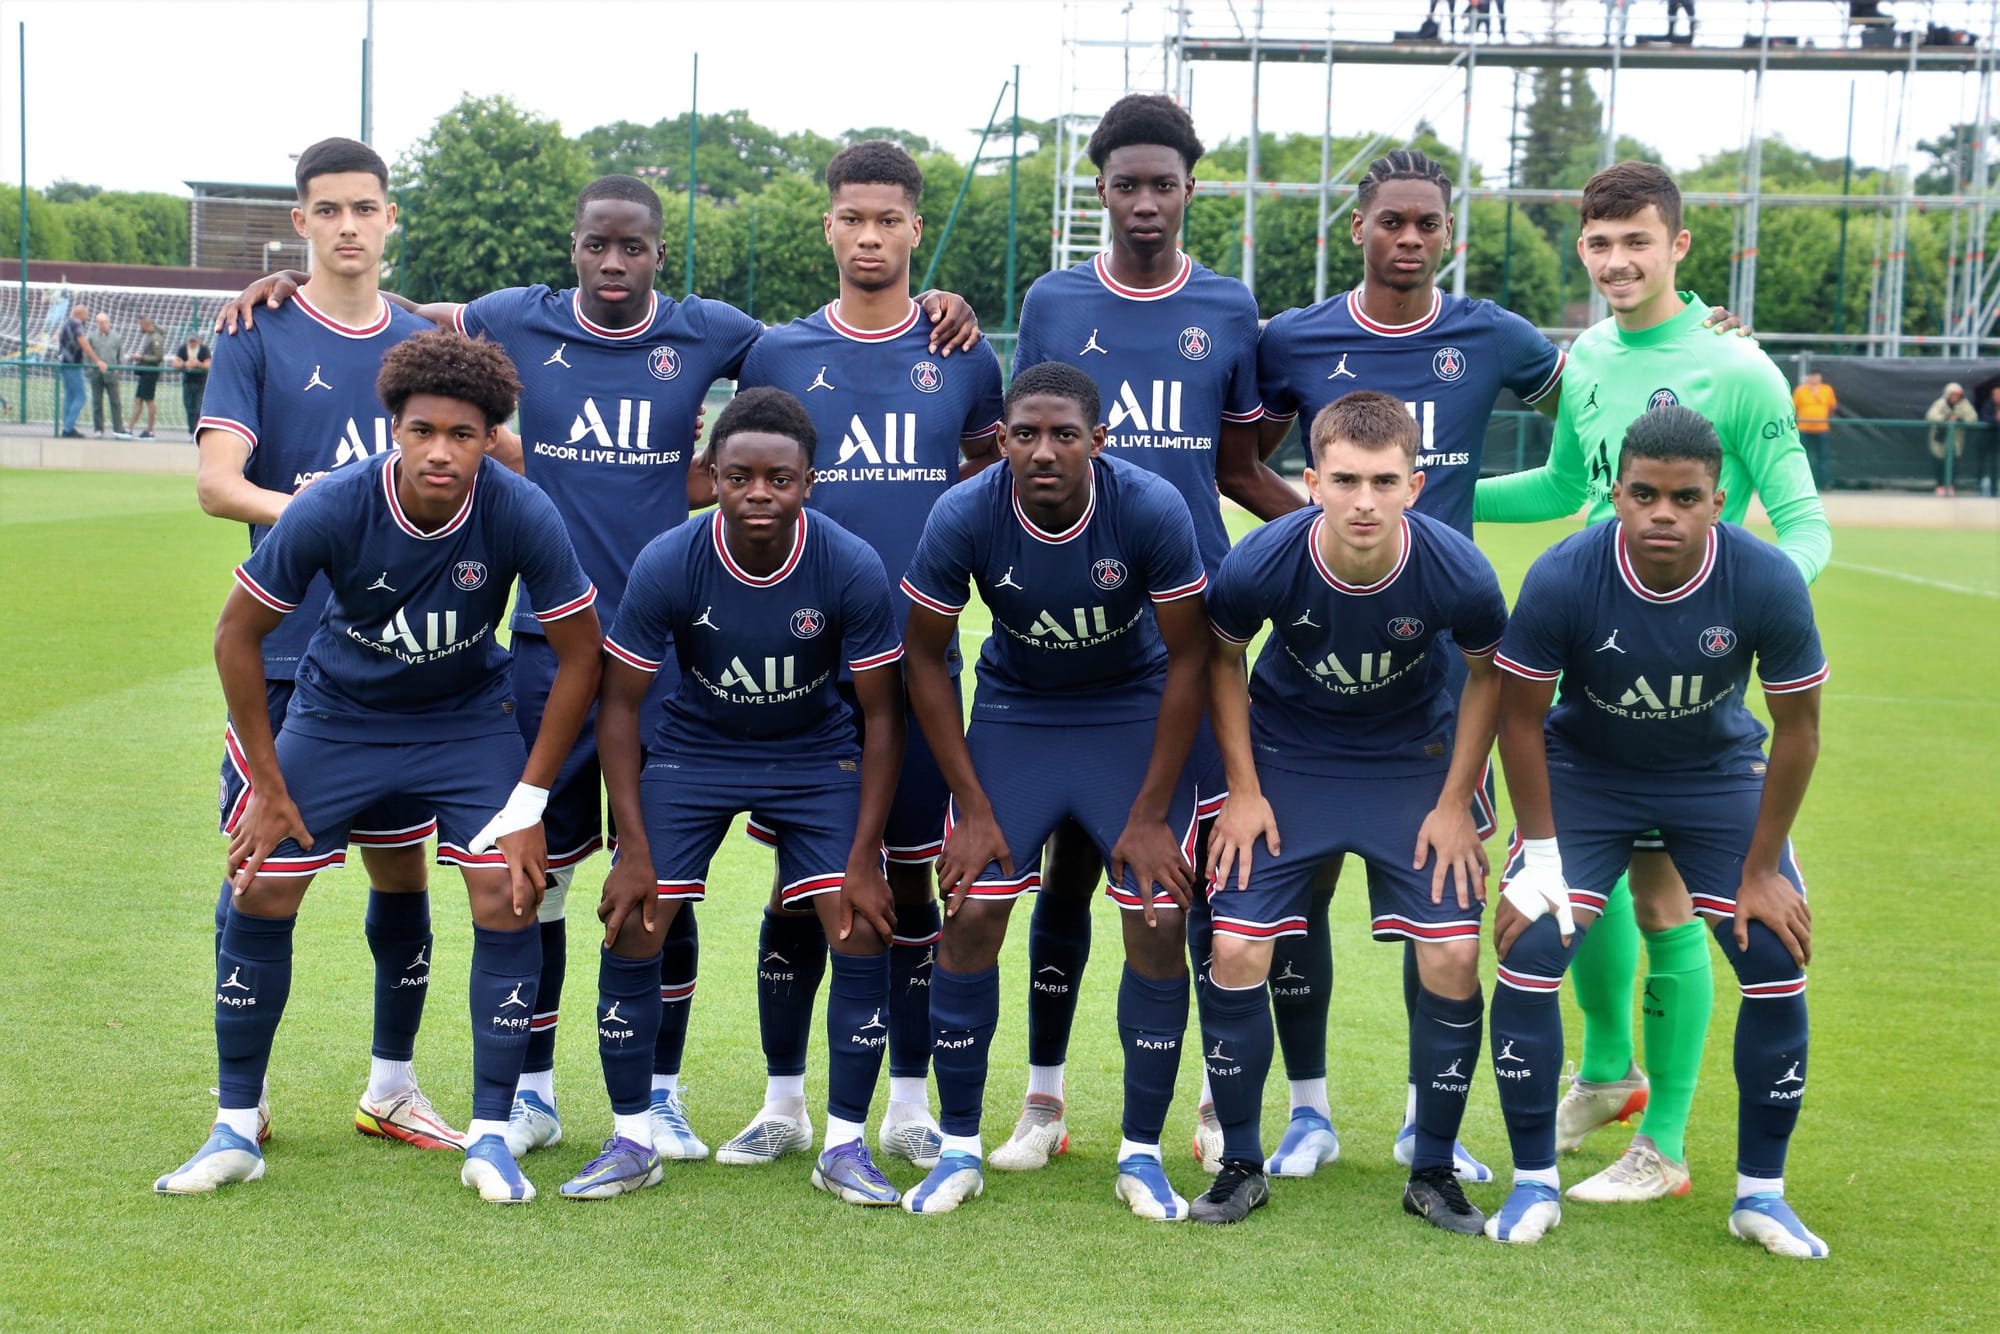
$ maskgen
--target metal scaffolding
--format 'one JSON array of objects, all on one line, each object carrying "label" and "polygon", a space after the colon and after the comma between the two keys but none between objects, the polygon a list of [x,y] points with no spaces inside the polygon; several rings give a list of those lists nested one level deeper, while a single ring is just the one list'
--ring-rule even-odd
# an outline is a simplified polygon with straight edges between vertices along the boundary
[{"label": "metal scaffolding", "polygon": [[[1528,0],[1516,0],[1515,33],[1492,31],[1492,1],[1482,8],[1481,32],[1469,8],[1450,35],[1398,28],[1421,21],[1411,0],[1365,0],[1360,4],[1275,0],[1192,0],[1147,12],[1071,1],[1064,14],[1064,102],[1057,126],[1058,166],[1052,262],[1061,268],[1104,248],[1106,238],[1084,147],[1102,109],[1126,91],[1165,91],[1192,108],[1195,70],[1206,61],[1248,63],[1250,76],[1249,181],[1199,180],[1196,193],[1243,198],[1242,278],[1255,291],[1256,200],[1280,196],[1317,199],[1315,300],[1325,299],[1328,236],[1351,207],[1359,174],[1374,155],[1411,141],[1415,122],[1458,88],[1461,155],[1470,162],[1477,68],[1583,68],[1606,73],[1600,163],[1611,162],[1620,128],[1619,75],[1630,70],[1737,71],[1749,79],[1740,190],[1684,193],[1684,201],[1735,209],[1729,304],[1748,323],[1755,322],[1760,222],[1765,207],[1832,207],[1873,218],[1866,331],[1839,337],[1881,355],[1921,349],[1970,358],[2000,345],[1989,332],[2000,318],[2000,257],[1986,253],[2000,163],[1984,133],[1975,133],[1969,164],[1947,196],[1914,194],[1912,106],[1920,91],[1935,100],[1942,75],[1959,75],[1961,122],[1990,125],[1994,76],[2000,61],[2000,0],[1902,0],[1895,19],[1906,31],[1852,23],[1841,0],[1779,5],[1772,0],[1702,0],[1704,38],[1636,35],[1630,0],[1544,0],[1545,24],[1526,32]],[[1893,126],[1889,158],[1872,194],[1766,194],[1761,174],[1767,75],[1802,71],[1885,75],[1884,124]],[[1261,78],[1264,65],[1323,65],[1325,90],[1320,179],[1313,181],[1258,181]],[[1336,73],[1341,65],[1433,67],[1438,76],[1391,125],[1371,130],[1364,148],[1334,167]],[[1950,211],[1942,334],[1910,335],[1902,328],[1910,219],[1918,211]],[[1574,203],[1579,192],[1515,186],[1474,187],[1463,170],[1454,200],[1456,248],[1439,281],[1463,294],[1473,199]],[[1760,328],[1759,336],[1775,342],[1826,340],[1830,335]],[[1925,44],[1934,28],[1972,32],[1971,44]],[[1713,40],[1724,31],[1743,34],[1739,46]],[[1119,75],[1108,77],[1104,57],[1114,53]],[[1105,30],[1114,15],[1123,33]]]}]

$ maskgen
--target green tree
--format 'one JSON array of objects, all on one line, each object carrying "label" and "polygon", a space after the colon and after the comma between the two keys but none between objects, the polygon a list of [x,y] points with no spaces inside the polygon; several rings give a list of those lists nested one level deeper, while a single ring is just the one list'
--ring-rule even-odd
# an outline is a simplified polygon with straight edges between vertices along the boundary
[{"label": "green tree", "polygon": [[[1918,141],[1917,150],[1931,158],[1931,165],[1917,176],[1913,192],[1927,194],[1956,194],[1976,186],[1978,126],[1972,123],[1953,124],[1948,131],[1932,139]],[[1988,142],[1990,155],[1993,134],[2000,133],[2000,121],[1988,125]]]},{"label": "green tree", "polygon": [[185,266],[189,261],[189,206],[187,200],[163,193],[127,192],[104,192],[94,198],[120,215],[130,230],[137,247],[138,263],[171,267]]},{"label": "green tree", "polygon": [[396,287],[415,300],[467,300],[498,288],[542,282],[558,288],[574,282],[568,252],[576,195],[591,177],[589,156],[553,122],[529,115],[505,97],[466,98],[438,119],[431,132],[397,163],[393,185],[400,207],[399,234],[392,250]]},{"label": "green tree", "polygon": [[[30,189],[28,195],[29,255],[31,259],[72,259],[73,241],[62,208],[47,201],[40,192]],[[17,187],[0,186],[0,253],[17,260],[20,252],[20,193]]]},{"label": "green tree", "polygon": [[43,193],[44,197],[53,203],[60,204],[78,203],[92,198],[102,193],[102,187],[92,184],[85,184],[62,178],[52,183]]},{"label": "green tree", "polygon": [[142,262],[142,252],[138,231],[129,216],[102,197],[95,197],[59,206],[71,239],[70,253],[61,257],[83,262],[135,264]]},{"label": "green tree", "polygon": [[[783,136],[751,119],[746,110],[701,115],[697,147],[697,191],[722,201],[760,192],[777,176],[791,172],[821,170],[832,151],[830,142],[816,135]],[[664,192],[686,193],[689,165],[689,116],[684,113],[646,126],[624,120],[588,130],[578,139],[598,174],[623,173],[654,180]]]}]

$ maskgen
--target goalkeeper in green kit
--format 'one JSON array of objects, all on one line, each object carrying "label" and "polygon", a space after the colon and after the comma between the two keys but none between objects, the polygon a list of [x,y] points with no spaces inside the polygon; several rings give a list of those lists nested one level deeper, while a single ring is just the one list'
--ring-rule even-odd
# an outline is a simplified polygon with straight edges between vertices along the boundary
[{"label": "goalkeeper in green kit", "polygon": [[[1614,315],[1582,333],[1569,352],[1549,460],[1544,467],[1477,483],[1476,522],[1533,522],[1568,516],[1585,504],[1589,524],[1610,519],[1620,443],[1630,422],[1653,408],[1680,403],[1710,419],[1722,441],[1722,521],[1741,524],[1755,492],[1776,529],[1778,545],[1810,584],[1831,557],[1831,534],[1799,438],[1787,381],[1752,340],[1716,337],[1703,323],[1709,308],[1693,294],[1676,290],[1676,269],[1689,250],[1678,188],[1665,171],[1651,163],[1622,162],[1596,174],[1583,191],[1578,249],[1583,264]],[[1708,935],[1682,894],[1647,901],[1678,905],[1659,920],[1635,920],[1631,887],[1621,879],[1569,969],[1585,1021],[1582,1062],[1557,1111],[1557,1145],[1575,1151],[1593,1129],[1645,1112],[1640,1132],[1617,1162],[1568,1191],[1569,1199],[1591,1202],[1629,1202],[1683,1194],[1690,1188],[1684,1137],[1713,1002]],[[1636,840],[1628,876],[1646,886],[1674,884],[1679,879],[1658,838]],[[1648,956],[1643,1027],[1650,1080],[1634,1061],[1632,999],[1641,936]],[[1621,652],[1615,632],[1598,652]]]}]

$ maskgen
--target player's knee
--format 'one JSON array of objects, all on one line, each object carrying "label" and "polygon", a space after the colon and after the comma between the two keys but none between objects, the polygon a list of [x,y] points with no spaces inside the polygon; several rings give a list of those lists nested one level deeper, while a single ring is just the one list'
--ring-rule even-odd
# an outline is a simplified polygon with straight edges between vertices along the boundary
[{"label": "player's knee", "polygon": [[1735,924],[1733,918],[1722,918],[1712,922],[1712,929],[1741,984],[1746,986],[1799,979],[1803,972],[1781,939],[1761,922],[1751,921],[1747,933],[1748,949],[1738,950],[1735,938]]},{"label": "player's knee", "polygon": [[1004,940],[1012,901],[984,902],[968,898],[943,924],[940,938],[938,963],[949,971],[962,973],[982,971],[995,965]]},{"label": "player's knee", "polygon": [[1479,993],[1478,969],[1479,943],[1475,936],[1461,940],[1416,942],[1416,957],[1422,987],[1435,995],[1452,1000],[1466,1000]]},{"label": "player's knee", "polygon": [[1259,940],[1218,932],[1213,936],[1211,961],[1208,972],[1210,979],[1218,985],[1233,990],[1240,990],[1257,985],[1269,976],[1274,944],[1268,940]]},{"label": "player's knee", "polygon": [[384,893],[419,893],[427,891],[428,867],[425,846],[418,846],[395,848],[365,847],[360,850],[371,888]]},{"label": "player's knee", "polygon": [[536,910],[536,918],[539,923],[548,923],[562,921],[566,918],[566,897],[575,874],[575,867],[566,867],[550,871],[542,899]]},{"label": "player's knee", "polygon": [[1501,963],[1507,972],[1532,980],[1560,979],[1565,973],[1577,946],[1584,937],[1586,927],[1580,922],[1570,943],[1563,944],[1559,923],[1552,914],[1538,918],[1517,936]]},{"label": "player's knee", "polygon": [[525,918],[515,915],[510,873],[503,868],[468,867],[462,868],[469,899],[472,919],[475,925],[492,929],[511,931],[527,925]]},{"label": "player's knee", "polygon": [[1171,980],[1183,976],[1186,970],[1185,925],[1183,914],[1176,910],[1159,910],[1156,914],[1157,925],[1148,927],[1141,911],[1121,911],[1124,944],[1128,963],[1143,977],[1156,980]]}]

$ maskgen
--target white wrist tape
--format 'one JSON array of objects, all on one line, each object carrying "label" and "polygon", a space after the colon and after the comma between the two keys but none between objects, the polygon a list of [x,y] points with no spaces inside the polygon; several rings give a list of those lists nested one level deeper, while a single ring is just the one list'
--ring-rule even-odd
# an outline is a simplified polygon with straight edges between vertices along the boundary
[{"label": "white wrist tape", "polygon": [[1552,911],[1556,914],[1560,933],[1566,938],[1574,935],[1575,925],[1567,886],[1564,880],[1556,839],[1524,839],[1521,850],[1522,868],[1502,887],[1502,895],[1529,923]]},{"label": "white wrist tape", "polygon": [[522,782],[517,784],[504,806],[479,832],[467,847],[474,856],[491,850],[500,838],[530,827],[541,821],[549,796],[549,790]]}]

